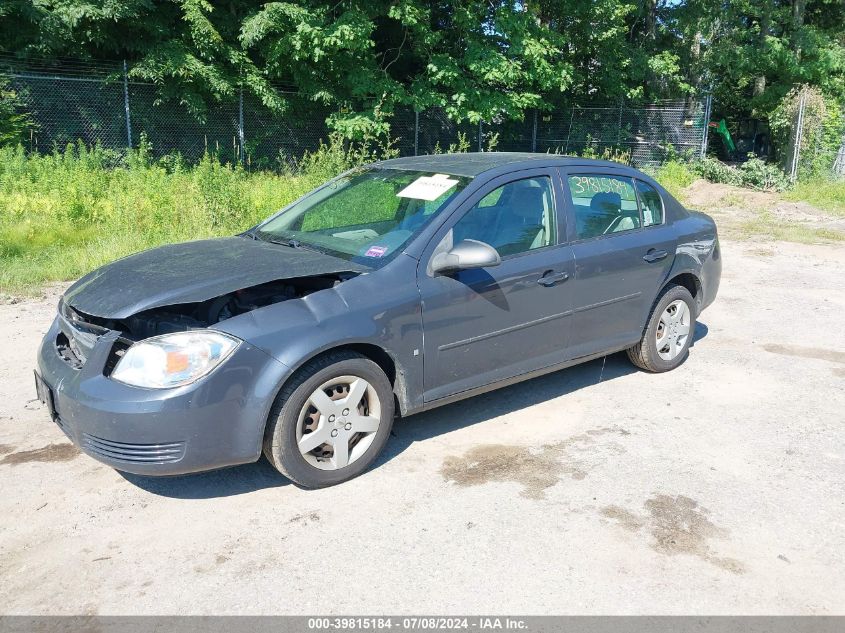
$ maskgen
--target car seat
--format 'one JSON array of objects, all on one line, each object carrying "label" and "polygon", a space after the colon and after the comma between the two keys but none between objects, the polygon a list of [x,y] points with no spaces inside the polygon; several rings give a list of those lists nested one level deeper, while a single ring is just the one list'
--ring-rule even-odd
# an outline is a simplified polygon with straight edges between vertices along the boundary
[{"label": "car seat", "polygon": [[622,202],[620,194],[612,192],[602,192],[594,195],[590,203],[590,208],[595,213],[616,216],[621,213]]},{"label": "car seat", "polygon": [[544,215],[546,210],[545,191],[544,187],[522,184],[513,188],[508,199],[501,207],[496,228],[494,244],[502,255],[525,251],[535,247],[543,245],[546,231],[544,223]]}]

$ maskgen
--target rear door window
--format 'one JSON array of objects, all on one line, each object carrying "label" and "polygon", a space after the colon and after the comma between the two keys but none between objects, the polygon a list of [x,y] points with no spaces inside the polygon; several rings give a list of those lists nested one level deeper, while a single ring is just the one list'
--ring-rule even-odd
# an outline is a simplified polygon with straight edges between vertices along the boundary
[{"label": "rear door window", "polygon": [[658,192],[650,185],[642,181],[636,180],[636,187],[642,209],[643,225],[645,227],[662,224],[664,216],[664,209],[662,200]]},{"label": "rear door window", "polygon": [[637,196],[632,178],[602,174],[580,174],[569,176],[568,181],[575,219],[576,239],[581,240],[638,229],[641,225],[640,213]]}]

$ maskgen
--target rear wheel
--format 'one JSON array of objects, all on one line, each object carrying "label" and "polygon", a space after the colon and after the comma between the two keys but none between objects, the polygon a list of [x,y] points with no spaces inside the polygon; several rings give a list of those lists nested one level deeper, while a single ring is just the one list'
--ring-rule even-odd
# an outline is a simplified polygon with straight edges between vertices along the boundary
[{"label": "rear wheel", "polygon": [[630,360],[640,368],[653,372],[664,372],[673,369],[682,363],[687,357],[695,327],[695,300],[685,287],[677,285],[669,285],[663,292],[655,304],[647,326],[640,342],[627,351]]},{"label": "rear wheel", "polygon": [[394,403],[391,385],[381,368],[369,359],[351,352],[338,352],[316,359],[299,370],[279,395],[268,422],[263,451],[269,461],[283,474],[303,487],[318,488],[340,483],[361,474],[377,457],[388,439],[394,416]]}]

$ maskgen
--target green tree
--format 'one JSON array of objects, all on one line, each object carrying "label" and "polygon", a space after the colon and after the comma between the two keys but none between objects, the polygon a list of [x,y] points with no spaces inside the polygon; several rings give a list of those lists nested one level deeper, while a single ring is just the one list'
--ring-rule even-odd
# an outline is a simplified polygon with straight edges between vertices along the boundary
[{"label": "green tree", "polygon": [[703,57],[704,71],[720,106],[727,111],[748,115],[767,116],[796,84],[808,84],[818,87],[827,95],[845,104],[845,4],[832,0],[794,0],[790,1],[740,0],[735,2],[713,2],[705,9],[708,25],[708,40]]},{"label": "green tree", "polygon": [[32,124],[31,117],[25,110],[26,104],[21,94],[11,86],[8,79],[0,74],[0,146],[7,145],[14,145],[22,141],[26,132]]},{"label": "green tree", "polygon": [[530,108],[551,109],[564,101],[675,98],[712,90],[719,110],[733,117],[769,115],[794,85],[817,86],[827,98],[845,104],[845,4],[840,0],[494,0],[298,0],[270,2],[255,0],[133,0],[95,2],[91,0],[5,0],[0,6],[0,51],[20,57],[128,60],[132,77],[156,84],[161,99],[176,100],[200,117],[217,102],[233,99],[242,90],[278,111],[285,110],[287,89],[335,110],[330,122],[347,136],[386,133],[385,118],[400,105],[418,109],[440,106],[455,120],[473,121],[523,117]]},{"label": "green tree", "polygon": [[313,99],[328,103],[349,103],[351,112],[335,117],[335,125],[352,133],[378,123],[382,115],[391,112],[399,104],[421,109],[440,105],[453,119],[475,122],[499,116],[518,117],[528,108],[547,106],[571,85],[572,68],[563,51],[567,38],[542,23],[528,7],[507,3],[456,2],[401,0],[397,3],[347,0],[332,5],[277,2],[269,3],[244,22],[240,42],[272,75],[284,76]]}]

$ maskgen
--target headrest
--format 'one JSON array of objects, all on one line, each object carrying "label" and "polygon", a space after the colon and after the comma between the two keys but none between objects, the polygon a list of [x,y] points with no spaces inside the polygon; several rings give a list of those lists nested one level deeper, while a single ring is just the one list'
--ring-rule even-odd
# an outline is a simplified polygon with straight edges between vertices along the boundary
[{"label": "headrest", "polygon": [[590,206],[592,210],[608,214],[619,214],[621,210],[622,202],[620,194],[611,192],[604,192],[594,195],[591,201]]},{"label": "headrest", "polygon": [[516,215],[540,223],[544,209],[544,189],[540,187],[531,187],[523,186],[514,189],[509,200],[509,205],[513,210]]}]

